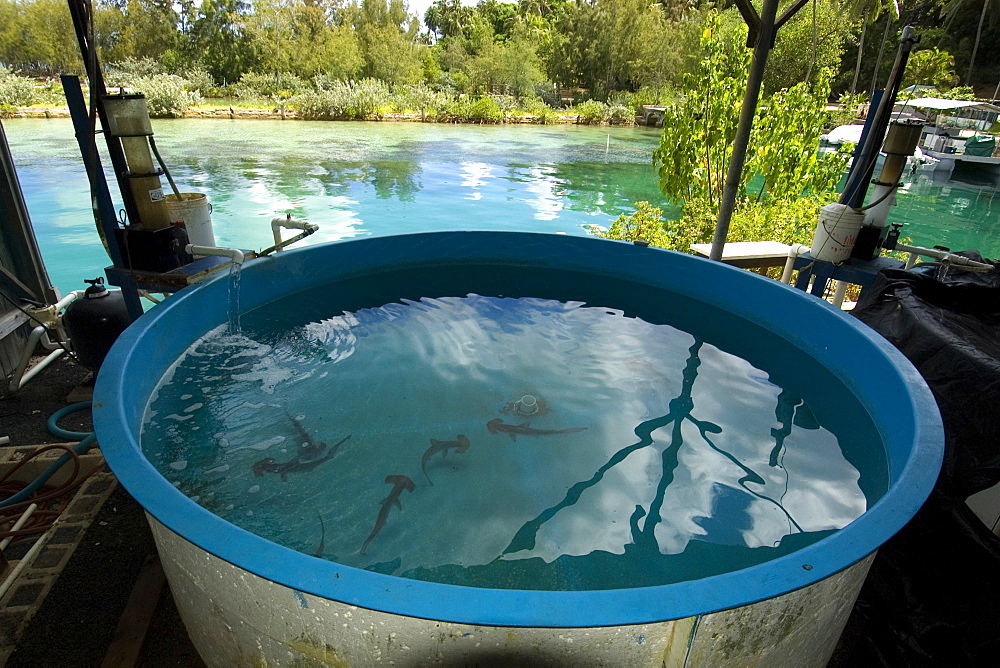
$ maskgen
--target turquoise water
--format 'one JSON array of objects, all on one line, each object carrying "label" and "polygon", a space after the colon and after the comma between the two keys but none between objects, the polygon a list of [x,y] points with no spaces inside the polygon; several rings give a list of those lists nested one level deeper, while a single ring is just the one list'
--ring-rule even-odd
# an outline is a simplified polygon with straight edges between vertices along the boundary
[{"label": "turquoise water", "polygon": [[[663,201],[650,160],[659,132],[645,128],[601,128],[570,126],[480,126],[406,123],[343,123],[209,120],[155,120],[156,142],[182,190],[206,192],[214,207],[212,216],[218,244],[254,249],[270,246],[270,218],[288,212],[321,225],[321,231],[304,242],[309,244],[358,236],[447,229],[531,230],[584,235],[588,224],[607,225],[620,214],[632,212],[636,201],[649,200],[674,218],[679,211]],[[108,261],[95,233],[87,183],[69,119],[17,119],[4,122],[21,183],[43,255],[54,283],[62,292],[83,287],[82,280],[101,275]],[[904,187],[891,220],[908,223],[904,231],[920,246],[945,245],[955,249],[977,248],[989,257],[1000,257],[1000,232],[993,204],[997,189],[992,184],[933,180],[927,173],[917,173]]]},{"label": "turquoise water", "polygon": [[[771,373],[672,325],[652,323],[597,303],[477,296],[424,298],[341,312],[346,287],[337,284],[245,313],[240,335],[223,327],[200,338],[164,377],[147,407],[141,442],[145,454],[169,481],[204,507],[239,526],[298,551],[348,565],[411,578],[474,586],[533,589],[601,589],[655,585],[704,577],[774,559],[828,535],[860,516],[874,498],[863,490],[870,487],[844,450],[878,451],[876,431],[861,408],[838,403],[829,384],[810,388],[807,400]],[[781,343],[776,340],[771,359],[782,360]]]},{"label": "turquoise water", "polygon": [[[403,123],[330,123],[263,121],[159,120],[154,122],[157,144],[181,190],[208,193],[216,239],[220,245],[256,249],[271,245],[270,219],[285,212],[318,224],[321,230],[303,243],[310,244],[359,236],[448,229],[531,230],[584,235],[586,224],[608,225],[618,214],[631,212],[635,201],[648,200],[675,212],[659,192],[649,158],[658,133],[648,129],[529,126],[474,126]],[[82,279],[99,275],[108,262],[95,234],[86,179],[69,120],[7,120],[5,124],[21,182],[43,254],[54,282],[63,291],[81,287]]]}]

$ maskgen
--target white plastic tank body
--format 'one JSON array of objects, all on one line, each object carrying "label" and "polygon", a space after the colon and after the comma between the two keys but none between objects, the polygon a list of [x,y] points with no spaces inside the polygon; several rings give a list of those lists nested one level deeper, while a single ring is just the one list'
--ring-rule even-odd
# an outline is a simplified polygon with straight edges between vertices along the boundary
[{"label": "white plastic tank body", "polygon": [[391,614],[318,597],[269,581],[209,554],[150,518],[159,552],[175,600],[196,648],[209,666],[286,666],[309,665],[350,666],[394,665],[401,666],[615,666],[644,667],[717,666],[818,667],[826,665],[835,648],[869,568],[871,556],[813,585],[767,600],[719,612],[647,624],[574,628],[514,627],[461,624]]}]

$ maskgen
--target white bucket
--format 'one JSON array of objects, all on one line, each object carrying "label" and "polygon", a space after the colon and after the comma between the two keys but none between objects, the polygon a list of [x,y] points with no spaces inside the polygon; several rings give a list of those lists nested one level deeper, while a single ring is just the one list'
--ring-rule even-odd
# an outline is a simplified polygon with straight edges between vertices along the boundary
[{"label": "white bucket", "polygon": [[199,193],[180,193],[180,200],[176,194],[167,195],[165,199],[168,213],[172,224],[183,224],[187,231],[190,243],[195,245],[208,246],[216,246],[211,220],[211,206],[205,194]]},{"label": "white bucket", "polygon": [[864,214],[857,212],[851,207],[838,203],[832,203],[822,207],[812,243],[810,252],[814,259],[827,262],[838,263],[848,259],[864,220]]}]

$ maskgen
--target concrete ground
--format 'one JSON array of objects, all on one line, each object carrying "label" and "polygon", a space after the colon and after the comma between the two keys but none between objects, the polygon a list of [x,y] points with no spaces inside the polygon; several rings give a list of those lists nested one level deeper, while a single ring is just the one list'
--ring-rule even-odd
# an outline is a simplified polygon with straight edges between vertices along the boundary
[{"label": "concrete ground", "polygon": [[[157,554],[142,509],[109,473],[99,472],[82,485],[46,544],[0,604],[0,665],[11,667],[102,666],[139,573]],[[0,455],[15,455],[27,446],[63,441],[47,432],[46,421],[53,412],[84,397],[90,372],[69,359],[61,358],[12,396],[0,398],[0,436],[8,436],[11,442]],[[168,587],[163,587],[136,666],[202,666],[178,614]],[[76,431],[89,431],[89,416],[85,411],[68,415],[59,426]],[[13,543],[6,551],[12,561],[24,556],[33,541],[23,540]]]}]

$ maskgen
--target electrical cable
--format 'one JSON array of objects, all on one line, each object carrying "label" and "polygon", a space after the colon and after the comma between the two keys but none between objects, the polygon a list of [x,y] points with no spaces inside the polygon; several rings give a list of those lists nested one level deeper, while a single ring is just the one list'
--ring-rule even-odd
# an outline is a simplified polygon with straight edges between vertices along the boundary
[{"label": "electrical cable", "polygon": [[897,190],[900,186],[902,185],[898,183],[890,187],[890,189],[877,200],[862,207],[858,207],[853,210],[858,212],[862,212],[872,208],[876,206],[885,200]]}]

